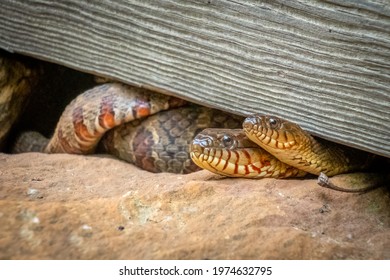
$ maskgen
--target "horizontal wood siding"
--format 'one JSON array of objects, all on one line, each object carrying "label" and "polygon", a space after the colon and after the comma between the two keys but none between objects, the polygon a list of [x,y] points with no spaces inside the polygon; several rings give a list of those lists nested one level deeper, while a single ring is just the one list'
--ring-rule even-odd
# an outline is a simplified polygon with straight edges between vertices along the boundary
[{"label": "horizontal wood siding", "polygon": [[0,48],[36,57],[68,66],[83,71],[115,78],[128,83],[156,89],[199,103],[244,115],[255,112],[278,115],[297,122],[313,134],[335,141],[390,157],[390,6],[388,1],[233,1],[135,0],[129,1],[113,0],[98,1],[0,0]]}]

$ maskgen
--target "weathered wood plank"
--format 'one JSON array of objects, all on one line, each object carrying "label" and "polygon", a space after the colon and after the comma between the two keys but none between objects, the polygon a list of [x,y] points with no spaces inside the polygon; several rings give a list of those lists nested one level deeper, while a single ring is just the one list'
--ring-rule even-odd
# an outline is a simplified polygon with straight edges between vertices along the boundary
[{"label": "weathered wood plank", "polygon": [[240,114],[256,112],[279,115],[298,122],[305,128],[316,135],[390,157],[390,7],[388,1],[249,1],[190,1],[178,0],[174,1],[116,0],[97,1],[1,0],[0,5],[0,48],[33,56],[85,71],[113,77],[132,84],[158,88],[193,101]]}]

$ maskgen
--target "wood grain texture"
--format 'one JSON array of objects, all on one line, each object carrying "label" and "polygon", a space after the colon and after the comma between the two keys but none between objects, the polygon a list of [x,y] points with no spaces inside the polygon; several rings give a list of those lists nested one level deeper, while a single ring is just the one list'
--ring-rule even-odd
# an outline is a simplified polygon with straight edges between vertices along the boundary
[{"label": "wood grain texture", "polygon": [[80,70],[112,77],[128,83],[161,90],[189,100],[243,115],[255,112],[277,115],[297,122],[313,134],[335,141],[390,157],[390,6],[388,1],[248,1],[191,1],[177,0],[173,1],[117,0],[93,1],[1,0],[0,8],[0,48],[29,55],[65,65]]}]

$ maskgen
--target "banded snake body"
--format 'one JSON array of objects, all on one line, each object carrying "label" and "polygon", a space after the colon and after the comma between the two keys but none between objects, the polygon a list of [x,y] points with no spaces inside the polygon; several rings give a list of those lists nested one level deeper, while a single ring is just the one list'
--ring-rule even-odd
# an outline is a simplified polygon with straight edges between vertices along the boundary
[{"label": "banded snake body", "polygon": [[322,172],[329,176],[366,168],[370,162],[370,157],[353,149],[343,148],[326,141],[317,141],[296,124],[274,117],[256,115],[246,118],[242,124],[243,119],[221,111],[198,106],[186,106],[186,102],[180,99],[117,83],[107,83],[91,89],[81,94],[68,105],[60,118],[53,136],[49,141],[28,133],[22,134],[15,146],[16,152],[31,151],[42,151],[48,153],[90,154],[102,150],[107,151],[148,171],[159,172],[188,173],[203,168],[219,174],[231,177],[271,177],[275,178],[302,177],[307,173],[318,174]]},{"label": "banded snake body", "polygon": [[88,154],[106,152],[112,154],[145,170],[153,172],[189,173],[201,169],[190,160],[189,151],[190,143],[198,132],[208,127],[236,128],[240,127],[243,119],[221,111],[200,106],[191,105],[180,99],[141,88],[126,85],[114,82],[97,86],[78,95],[65,109],[58,122],[54,133],[50,140],[45,138],[35,131],[23,132],[18,138],[13,148],[14,153],[29,152]]},{"label": "banded snake body", "polygon": [[316,175],[323,173],[328,176],[336,175],[365,169],[371,165],[373,157],[367,153],[347,147],[343,147],[328,141],[314,138],[297,124],[277,117],[256,114],[246,118],[243,122],[243,129],[236,130],[214,129],[207,129],[196,136],[192,144],[191,155],[193,161],[201,167],[215,173],[231,177],[261,178],[266,177],[276,178],[303,177],[308,173]]}]

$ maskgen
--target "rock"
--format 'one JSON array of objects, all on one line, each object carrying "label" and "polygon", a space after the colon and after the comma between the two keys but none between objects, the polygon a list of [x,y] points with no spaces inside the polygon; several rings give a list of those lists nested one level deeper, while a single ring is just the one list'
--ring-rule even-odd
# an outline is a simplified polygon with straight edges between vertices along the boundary
[{"label": "rock", "polygon": [[265,179],[259,180],[229,179],[203,171],[185,175],[163,174],[152,174],[108,156],[53,155],[31,153],[15,155],[0,154],[0,259],[7,259],[390,259],[390,203],[389,185],[363,194],[342,193],[322,188],[316,184],[316,179],[288,180]]}]

